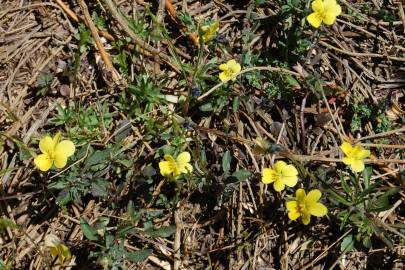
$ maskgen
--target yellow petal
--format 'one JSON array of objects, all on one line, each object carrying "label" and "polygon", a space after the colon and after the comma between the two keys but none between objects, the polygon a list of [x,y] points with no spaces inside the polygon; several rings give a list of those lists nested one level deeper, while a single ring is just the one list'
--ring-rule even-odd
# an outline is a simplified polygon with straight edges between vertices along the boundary
[{"label": "yellow petal", "polygon": [[322,22],[327,25],[331,25],[335,23],[336,19],[336,16],[330,13],[325,13],[325,14],[323,18]]},{"label": "yellow petal", "polygon": [[221,64],[219,67],[220,70],[224,71],[228,70],[228,65],[224,63],[225,64]]},{"label": "yellow petal", "polygon": [[64,155],[67,157],[69,157],[73,155],[75,151],[75,146],[72,141],[68,140],[63,140],[56,145],[55,150],[55,155]]},{"label": "yellow petal", "polygon": [[343,159],[342,157],[342,162],[346,165],[351,165],[354,161],[355,160],[351,157],[344,157]]},{"label": "yellow petal", "polygon": [[315,203],[311,205],[310,204],[309,210],[310,214],[319,217],[321,217],[327,214],[328,210],[327,210],[326,206],[325,206],[321,203]]},{"label": "yellow petal", "polygon": [[284,184],[290,187],[294,187],[297,183],[298,181],[298,177],[296,176],[289,176],[287,177],[282,177],[282,182],[283,180]]},{"label": "yellow petal", "polygon": [[289,201],[286,203],[286,207],[288,211],[293,211],[291,212],[297,211],[298,207],[298,205],[297,201]]},{"label": "yellow petal", "polygon": [[60,246],[61,251],[61,255],[66,259],[70,259],[71,258],[71,254],[70,250],[66,245],[62,244]]},{"label": "yellow petal", "polygon": [[346,142],[343,142],[341,146],[340,147],[340,148],[342,151],[346,156],[350,156],[352,153],[353,149],[350,143]]},{"label": "yellow petal", "polygon": [[42,153],[47,154],[53,153],[55,147],[53,139],[49,136],[46,136],[42,138],[39,143],[39,147]]},{"label": "yellow petal", "polygon": [[337,4],[336,0],[324,0],[325,13],[336,17],[337,16],[341,14],[341,9],[340,5]]},{"label": "yellow petal", "polygon": [[67,163],[67,156],[62,153],[58,152],[60,153],[55,153],[55,158],[54,163],[55,167],[59,168],[60,169],[65,167]]},{"label": "yellow petal", "polygon": [[313,27],[318,28],[320,27],[322,20],[318,13],[314,12],[312,13],[311,14],[307,16],[307,20]]},{"label": "yellow petal", "polygon": [[159,163],[159,167],[161,175],[166,176],[167,176],[173,173],[173,162],[169,161],[162,161],[160,162]]},{"label": "yellow petal", "polygon": [[285,176],[289,177],[293,176],[297,176],[298,174],[298,172],[296,168],[292,165],[288,165],[284,167],[281,172],[282,172],[282,175]]},{"label": "yellow petal", "polygon": [[283,161],[280,160],[278,161],[274,164],[274,168],[277,173],[282,173],[282,170],[288,165]]},{"label": "yellow petal", "polygon": [[296,198],[299,203],[302,202],[304,202],[306,195],[305,190],[300,188],[300,190],[299,188],[296,192]]},{"label": "yellow petal", "polygon": [[59,133],[56,133],[53,139],[54,147],[57,147],[55,146],[59,143],[61,136],[61,132],[57,132]]},{"label": "yellow petal", "polygon": [[276,180],[273,185],[275,190],[278,192],[280,192],[285,189],[285,186],[284,182],[280,179],[278,180]]},{"label": "yellow petal", "polygon": [[176,160],[179,165],[181,164],[182,165],[190,162],[191,158],[191,155],[187,152],[183,152],[179,154]]},{"label": "yellow petal", "polygon": [[356,159],[362,159],[366,158],[370,156],[370,152],[369,150],[365,150],[360,146],[362,145],[356,145],[354,148],[353,153],[353,157]]},{"label": "yellow petal", "polygon": [[181,172],[186,173],[190,173],[194,170],[193,169],[192,165],[187,163],[188,164],[185,164],[184,170]]},{"label": "yellow petal", "polygon": [[311,5],[312,9],[314,12],[318,12],[322,13],[324,10],[324,2],[321,0],[317,0],[313,1]]},{"label": "yellow petal", "polygon": [[236,64],[237,66],[237,63],[235,59],[232,59],[228,61],[227,64],[228,68],[231,68],[232,70],[232,66],[233,68]]},{"label": "yellow petal", "polygon": [[274,172],[273,170],[269,168],[265,168],[264,170],[263,168],[262,177],[262,182],[265,184],[269,184],[275,181],[277,179],[274,176]]},{"label": "yellow petal", "polygon": [[305,212],[303,213],[302,214],[302,221],[304,225],[308,225],[310,222],[310,214]]},{"label": "yellow petal", "polygon": [[351,164],[351,169],[355,172],[362,172],[364,170],[365,166],[363,161],[361,160],[353,160],[353,162]]},{"label": "yellow petal", "polygon": [[47,154],[39,154],[34,160],[34,164],[42,171],[48,171],[52,166],[53,162],[49,155]]},{"label": "yellow petal", "polygon": [[239,63],[235,63],[235,65],[233,65],[230,67],[233,73],[237,74],[238,73],[241,71],[241,65]]},{"label": "yellow petal", "polygon": [[219,77],[222,82],[226,81],[231,78],[226,74],[228,73],[225,72],[223,72],[219,74]]},{"label": "yellow petal", "polygon": [[291,211],[293,212],[289,212],[288,215],[289,219],[291,220],[295,220],[301,216],[299,212],[295,211]]},{"label": "yellow petal", "polygon": [[54,257],[58,256],[59,252],[59,248],[58,250],[57,246],[53,247],[51,247],[50,250],[52,256]]},{"label": "yellow petal", "polygon": [[321,198],[322,194],[320,190],[316,189],[312,190],[307,194],[307,195],[305,199],[305,200],[308,205],[312,205],[311,204],[316,202]]}]

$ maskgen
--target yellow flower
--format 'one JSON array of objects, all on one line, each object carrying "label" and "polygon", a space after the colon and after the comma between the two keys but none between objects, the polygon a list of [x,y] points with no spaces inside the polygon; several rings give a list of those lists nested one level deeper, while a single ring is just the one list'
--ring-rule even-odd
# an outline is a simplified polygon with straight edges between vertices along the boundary
[{"label": "yellow flower", "polygon": [[54,165],[58,168],[62,168],[66,166],[67,161],[68,157],[72,156],[75,151],[75,147],[72,141],[68,140],[64,140],[60,141],[61,134],[57,133],[53,138],[46,136],[40,140],[39,145],[40,151],[41,149],[42,154],[38,155],[34,160],[35,165],[42,171],[47,171]]},{"label": "yellow flower", "polygon": [[226,63],[220,65],[219,68],[222,71],[219,75],[220,80],[223,82],[229,80],[236,80],[236,78],[237,74],[241,71],[241,67],[239,63],[235,62],[237,61],[233,59],[231,60],[230,60]]},{"label": "yellow flower", "polygon": [[289,211],[288,216],[291,220],[295,220],[300,217],[302,217],[302,221],[304,225],[309,224],[311,215],[318,216],[316,217],[321,217],[327,214],[328,210],[323,204],[318,202],[322,194],[318,189],[311,190],[306,196],[305,189],[298,189],[296,192],[296,201],[290,201],[286,203],[287,210]]},{"label": "yellow flower", "polygon": [[216,36],[216,33],[219,27],[219,21],[217,21],[209,25],[202,26],[200,27],[201,37],[201,43],[206,43],[212,39]]},{"label": "yellow flower", "polygon": [[164,157],[165,161],[163,161],[159,162],[160,173],[164,176],[169,176],[167,177],[173,176],[173,178],[177,178],[179,176],[183,173],[188,174],[186,173],[191,173],[193,169],[192,165],[189,163],[191,159],[191,155],[187,152],[183,152],[178,155],[176,159],[175,159],[170,155],[165,155]]},{"label": "yellow flower", "polygon": [[45,237],[45,247],[49,247],[52,257],[58,257],[58,259],[61,265],[62,265],[65,259],[69,260],[71,257],[71,253],[69,249],[56,235],[50,234],[46,236]]},{"label": "yellow flower", "polygon": [[347,142],[343,142],[340,148],[346,156],[342,159],[343,163],[350,166],[352,171],[356,172],[360,172],[364,170],[365,166],[364,163],[364,159],[370,156],[370,152],[369,150],[365,150],[360,146],[362,145],[357,145],[353,148],[351,144]]},{"label": "yellow flower", "polygon": [[341,8],[339,4],[337,4],[336,0],[314,0],[312,3],[312,7],[313,13],[307,16],[307,20],[312,26],[316,28],[320,27],[321,23],[323,23],[327,25],[332,25],[335,21],[337,16],[341,14]]},{"label": "yellow flower", "polygon": [[263,169],[262,178],[262,182],[265,184],[269,184],[274,182],[273,186],[276,191],[280,192],[285,189],[285,185],[292,187],[296,185],[298,180],[298,172],[296,168],[292,165],[288,165],[283,161],[277,161],[274,166],[274,169],[268,168]]}]

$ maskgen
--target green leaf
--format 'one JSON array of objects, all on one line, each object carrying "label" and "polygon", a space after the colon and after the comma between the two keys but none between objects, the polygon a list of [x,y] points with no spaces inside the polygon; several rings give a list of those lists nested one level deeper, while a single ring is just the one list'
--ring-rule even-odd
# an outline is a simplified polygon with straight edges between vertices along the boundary
[{"label": "green leaf", "polygon": [[229,150],[227,150],[224,154],[222,160],[222,166],[223,170],[225,173],[229,172],[232,158]]},{"label": "green leaf", "polygon": [[5,218],[0,218],[0,232],[4,231],[7,228],[12,228],[10,229],[17,228],[17,226],[11,219]]},{"label": "green leaf", "polygon": [[370,236],[365,236],[362,241],[364,247],[368,249],[371,248],[372,244]]},{"label": "green leaf", "polygon": [[97,241],[99,238],[97,234],[97,230],[91,226],[89,224],[84,218],[81,218],[80,221],[80,226],[82,230],[84,236],[88,239],[92,241]]},{"label": "green leaf", "polygon": [[240,181],[242,181],[247,179],[252,175],[251,172],[250,172],[246,170],[238,170],[236,171],[231,175],[235,177]]},{"label": "green leaf", "polygon": [[351,196],[352,191],[347,183],[347,181],[346,181],[344,176],[342,177],[340,177],[341,183],[343,189],[347,195]]},{"label": "green leaf", "polygon": [[169,237],[173,234],[174,234],[176,230],[176,226],[172,225],[171,226],[167,226],[156,229],[151,228],[147,230],[144,232],[153,237],[161,237],[165,238]]},{"label": "green leaf", "polygon": [[349,252],[354,246],[353,236],[350,234],[351,235],[347,235],[343,240],[341,244],[340,250],[342,251],[340,252]]},{"label": "green leaf", "polygon": [[108,194],[108,188],[109,182],[99,179],[91,184],[91,194],[96,197],[100,197],[107,196]]},{"label": "green leaf", "polygon": [[85,165],[89,167],[93,165],[97,164],[110,158],[110,157],[112,150],[111,148],[100,151],[96,151],[86,160]]},{"label": "green leaf", "polygon": [[198,108],[202,111],[205,112],[213,111],[213,107],[211,103],[207,103],[202,105]]},{"label": "green leaf", "polygon": [[125,226],[121,228],[120,227],[117,233],[117,237],[122,238],[126,237],[128,234],[134,231],[135,227],[131,225],[127,225],[129,226]]},{"label": "green leaf", "polygon": [[373,170],[371,166],[366,166],[365,169],[362,174],[363,174],[364,181],[365,187],[365,189],[368,189],[370,185],[370,181],[372,173]]},{"label": "green leaf", "polygon": [[126,254],[126,258],[131,261],[134,262],[141,262],[147,259],[148,257],[152,252],[152,250],[150,249],[144,249],[146,250],[142,250],[134,252],[127,252]]},{"label": "green leaf", "polygon": [[233,100],[232,109],[234,113],[238,112],[239,110],[240,105],[240,101],[239,97],[235,97]]}]

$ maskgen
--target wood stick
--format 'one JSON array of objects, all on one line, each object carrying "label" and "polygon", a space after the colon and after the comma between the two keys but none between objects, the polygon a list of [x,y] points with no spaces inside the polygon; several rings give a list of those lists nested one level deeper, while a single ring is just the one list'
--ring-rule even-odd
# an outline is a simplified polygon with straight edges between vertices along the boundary
[{"label": "wood stick", "polygon": [[110,57],[105,50],[105,49],[102,43],[101,43],[97,28],[96,27],[93,22],[89,13],[87,6],[84,1],[85,0],[79,0],[79,4],[83,12],[84,18],[86,24],[90,29],[93,39],[95,40],[96,46],[108,70],[112,75],[113,81],[117,81],[121,79],[121,77],[117,71],[115,69],[110,59]]}]

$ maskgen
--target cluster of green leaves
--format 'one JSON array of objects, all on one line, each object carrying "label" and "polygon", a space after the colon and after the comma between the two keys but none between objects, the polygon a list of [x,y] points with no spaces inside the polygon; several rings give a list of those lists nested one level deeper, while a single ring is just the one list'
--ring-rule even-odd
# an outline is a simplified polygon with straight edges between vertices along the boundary
[{"label": "cluster of green leaves", "polygon": [[111,194],[111,179],[130,179],[132,175],[132,161],[125,153],[120,144],[108,145],[102,150],[96,150],[88,144],[80,149],[75,157],[78,164],[66,172],[60,175],[49,184],[49,189],[55,189],[60,191],[56,199],[57,203],[62,207],[72,201],[77,200],[90,193],[95,197],[106,197]]},{"label": "cluster of green leaves", "polygon": [[392,241],[390,240],[389,236],[373,216],[392,207],[391,200],[400,190],[399,188],[385,188],[378,182],[372,183],[371,179],[372,173],[372,167],[367,166],[362,174],[358,174],[350,173],[349,178],[342,172],[338,173],[341,189],[337,189],[328,184],[329,180],[326,174],[321,172],[317,174],[320,177],[317,179],[328,187],[326,189],[331,196],[329,198],[332,206],[339,210],[337,216],[340,221],[340,230],[346,230],[352,227],[352,233],[347,236],[341,245],[342,251],[347,252],[359,243],[363,245],[364,248],[368,249],[372,247],[372,237],[377,237],[389,247],[393,247]]},{"label": "cluster of green leaves", "polygon": [[58,105],[57,109],[57,113],[51,121],[55,126],[65,126],[67,131],[67,136],[75,141],[79,144],[95,140],[101,140],[105,130],[111,130],[113,126],[113,118],[114,114],[110,112],[109,104],[106,100],[106,102],[86,105],[72,102],[65,109]]},{"label": "cluster of green leaves", "polygon": [[110,218],[106,217],[101,217],[91,226],[83,217],[80,221],[81,229],[85,237],[97,246],[97,250],[90,253],[90,258],[96,258],[99,264],[105,269],[118,270],[123,268],[123,261],[139,262],[144,261],[153,251],[146,246],[142,250],[135,251],[128,251],[124,244],[126,239],[135,234],[139,234],[153,238],[167,238],[174,234],[176,230],[176,226],[164,226],[156,229],[150,222],[144,222],[144,229],[137,228],[134,224],[139,222],[143,215],[147,215],[150,211],[136,211],[133,202],[129,200],[127,211],[124,216],[125,218],[120,220],[116,230],[107,229],[107,227],[111,222]]}]

